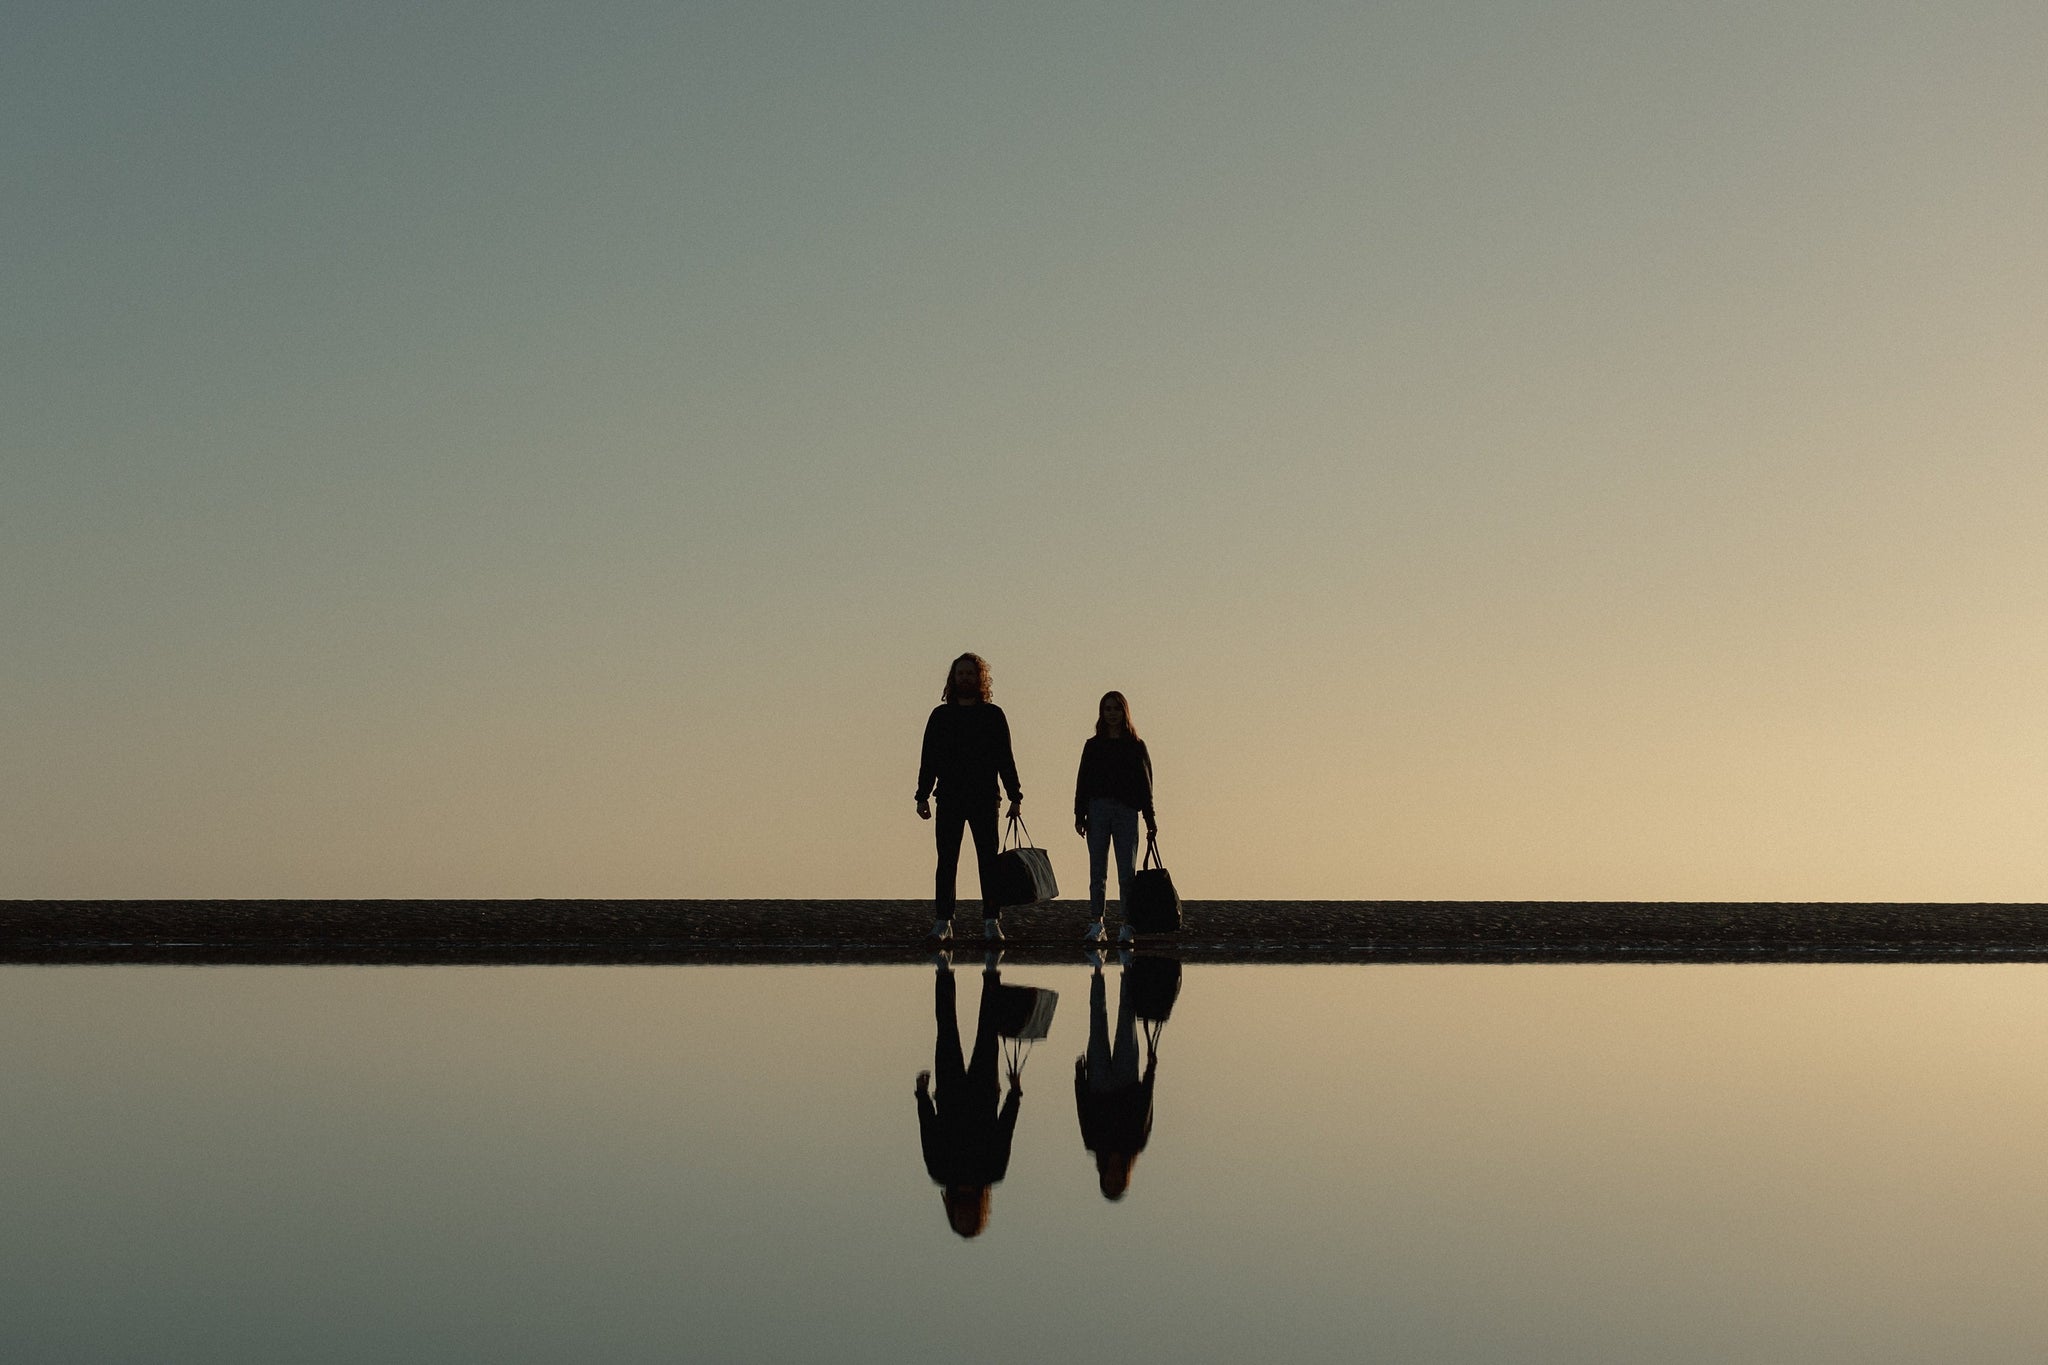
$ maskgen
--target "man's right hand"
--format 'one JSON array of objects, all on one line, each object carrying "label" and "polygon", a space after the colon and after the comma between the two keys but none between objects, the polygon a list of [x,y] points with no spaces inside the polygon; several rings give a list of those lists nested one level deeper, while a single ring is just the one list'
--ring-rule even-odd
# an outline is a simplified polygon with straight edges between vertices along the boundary
[{"label": "man's right hand", "polygon": [[931,808],[928,800],[921,800],[916,802],[916,812],[919,818],[925,820],[931,819]]},{"label": "man's right hand", "polygon": [[1076,816],[1075,823],[1076,834],[1085,837],[1088,832],[1088,820],[1086,816]]}]

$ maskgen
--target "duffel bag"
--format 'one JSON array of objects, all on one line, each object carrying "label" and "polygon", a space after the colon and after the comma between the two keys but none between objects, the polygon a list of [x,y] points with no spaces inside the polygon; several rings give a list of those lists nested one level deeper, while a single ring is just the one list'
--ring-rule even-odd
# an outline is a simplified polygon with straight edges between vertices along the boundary
[{"label": "duffel bag", "polygon": [[1126,895],[1127,904],[1123,908],[1125,922],[1138,934],[1172,934],[1180,932],[1183,926],[1182,905],[1169,872],[1165,868],[1156,847],[1156,836],[1148,834],[1145,857]]},{"label": "duffel bag", "polygon": [[1182,966],[1178,959],[1139,951],[1124,971],[1122,986],[1123,998],[1130,1002],[1134,1014],[1140,1021],[1164,1023],[1170,1016],[1181,984]]}]

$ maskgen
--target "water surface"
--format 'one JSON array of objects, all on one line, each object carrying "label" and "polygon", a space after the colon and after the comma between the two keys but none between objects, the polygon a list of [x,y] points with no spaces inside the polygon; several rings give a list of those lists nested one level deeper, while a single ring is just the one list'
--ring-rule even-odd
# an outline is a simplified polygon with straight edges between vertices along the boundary
[{"label": "water surface", "polygon": [[[1050,1032],[1025,1061],[1013,1149],[979,1237],[957,1236],[923,1163],[914,1080],[934,1063],[934,972],[903,967],[19,968],[0,969],[0,1358],[25,1361],[1170,1360],[1721,1361],[2037,1360],[2048,1341],[2039,1270],[2048,1247],[2048,969],[2040,966],[1191,966],[1159,1045],[1152,1132],[1121,1201],[1105,1200],[1077,1118],[1073,1063],[1087,1042],[1091,973],[1080,964],[1005,968],[1003,980],[1059,991]],[[965,959],[957,971],[960,1027],[971,1045],[982,975]],[[1104,979],[1113,1021],[1119,972]]]}]

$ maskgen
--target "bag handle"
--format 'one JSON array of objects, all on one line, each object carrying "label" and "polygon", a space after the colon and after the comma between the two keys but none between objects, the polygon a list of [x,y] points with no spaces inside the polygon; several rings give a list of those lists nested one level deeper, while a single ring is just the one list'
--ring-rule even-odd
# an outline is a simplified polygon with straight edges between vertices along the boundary
[{"label": "bag handle", "polygon": [[1007,817],[1004,833],[1004,841],[1000,847],[1002,851],[1009,851],[1009,848],[1030,846],[1028,828],[1024,823],[1020,814],[1014,814]]},{"label": "bag handle", "polygon": [[1020,1077],[1036,1040],[1020,1040],[1012,1037],[1004,1036],[1000,1041],[1007,1071]]},{"label": "bag handle", "polygon": [[1156,834],[1148,833],[1146,843],[1146,850],[1141,866],[1146,869],[1155,868],[1164,869],[1164,865],[1156,845]]}]

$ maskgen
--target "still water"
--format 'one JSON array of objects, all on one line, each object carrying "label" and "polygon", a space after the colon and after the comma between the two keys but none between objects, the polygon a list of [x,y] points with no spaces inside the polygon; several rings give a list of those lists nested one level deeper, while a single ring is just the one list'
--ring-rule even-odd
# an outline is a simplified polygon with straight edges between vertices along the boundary
[{"label": "still water", "polygon": [[[1023,1058],[1009,1149],[979,1236],[963,1238],[927,1168],[917,1091],[949,1002],[929,967],[9,968],[0,971],[0,1359],[23,1362],[860,1361],[2024,1361],[2048,1351],[2048,968],[2037,966],[1188,966],[1156,1049],[1149,1134],[1116,1201],[1082,1136],[1082,1107],[1106,1103],[1075,1076],[1090,1041],[1091,971],[1076,964],[1005,967],[1001,980],[1059,993],[1045,1036]],[[978,960],[961,960],[953,993],[970,1059],[984,981]],[[1122,974],[1112,961],[1102,980],[1104,1040],[1114,1048]],[[1143,1078],[1144,1028],[1133,1026],[1134,1069],[1098,1052],[1096,1074]]]}]

